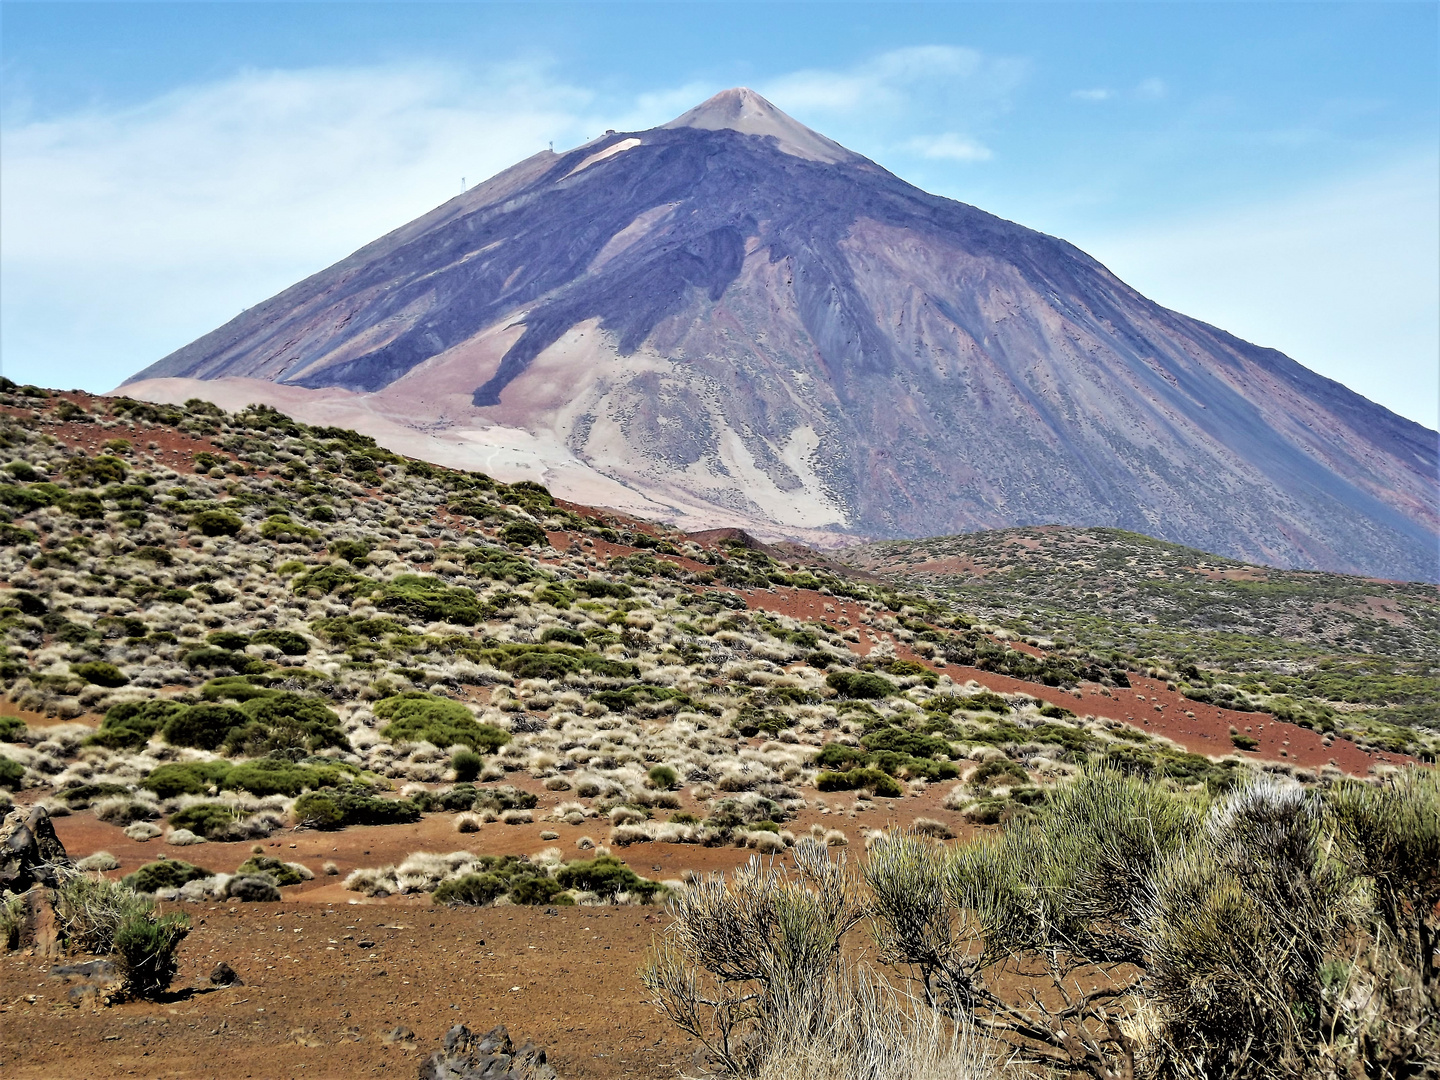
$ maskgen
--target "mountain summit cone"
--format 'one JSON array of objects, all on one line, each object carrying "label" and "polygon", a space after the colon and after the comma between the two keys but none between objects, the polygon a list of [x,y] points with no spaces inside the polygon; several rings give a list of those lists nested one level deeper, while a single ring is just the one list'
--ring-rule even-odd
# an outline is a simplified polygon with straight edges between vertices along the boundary
[{"label": "mountain summit cone", "polygon": [[912,537],[1027,524],[1112,525],[1251,561],[1432,581],[1436,576],[1436,434],[1269,350],[1152,303],[1071,244],[916,188],[792,119],[751,90],[726,90],[661,128],[604,136],[567,152],[537,154],[259,305],[138,374],[123,391],[157,400],[206,397],[230,408],[262,400],[311,423],[344,423],[401,452],[510,479],[539,478],[563,496],[698,528],[741,526],[759,535],[840,544],[856,538]]}]

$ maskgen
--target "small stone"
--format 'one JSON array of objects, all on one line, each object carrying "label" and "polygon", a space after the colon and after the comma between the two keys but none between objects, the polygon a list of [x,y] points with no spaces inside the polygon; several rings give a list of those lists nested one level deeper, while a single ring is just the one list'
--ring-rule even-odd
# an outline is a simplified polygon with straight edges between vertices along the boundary
[{"label": "small stone", "polygon": [[209,980],[212,985],[223,987],[243,985],[243,980],[228,963],[221,961],[216,964],[209,976]]}]

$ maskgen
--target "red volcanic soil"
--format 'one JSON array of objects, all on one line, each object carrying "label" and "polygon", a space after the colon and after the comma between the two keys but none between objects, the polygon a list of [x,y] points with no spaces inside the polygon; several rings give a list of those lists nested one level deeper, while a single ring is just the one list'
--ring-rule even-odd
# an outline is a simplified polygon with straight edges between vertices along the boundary
[{"label": "red volcanic soil", "polygon": [[[609,828],[596,819],[579,828],[537,820],[569,793],[545,792],[527,776],[509,779],[541,795],[534,825],[488,824],[477,834],[456,834],[453,814],[431,814],[415,824],[283,833],[262,842],[266,854],[307,864],[318,875],[274,904],[167,905],[190,915],[195,927],[180,948],[175,992],[161,1002],[136,1002],[101,1010],[68,1001],[65,980],[46,975],[55,958],[0,953],[0,1075],[31,1078],[78,1074],[99,1077],[347,1077],[395,1072],[410,1077],[456,1021],[480,1031],[504,1022],[516,1040],[535,1039],[565,1080],[672,1077],[693,1070],[693,1043],[648,1005],[636,972],[666,916],[656,907],[448,908],[433,906],[425,895],[370,900],[346,891],[322,866],[332,860],[342,875],[359,866],[386,866],[416,851],[533,854],[553,844],[571,858],[582,856],[573,841],[586,832],[603,843]],[[250,842],[173,848],[156,841],[137,843],[86,813],[55,819],[56,830],[73,858],[106,849],[122,861],[116,877],[164,854],[217,870],[232,870],[250,854]],[[908,824],[918,815],[947,821],[962,838],[981,833],[939,806],[949,785],[933,785],[918,796],[860,804],[850,795],[827,796],[828,813],[811,806],[792,827],[841,829],[856,850],[863,845],[862,830]],[[614,850],[637,872],[653,879],[734,867],[750,856],[742,848],[644,843]],[[219,960],[231,964],[245,984],[211,991],[206,977]],[[414,1040],[385,1041],[397,1026],[413,1030]],[[544,828],[561,833],[559,841],[539,840]]]},{"label": "red volcanic soil", "polygon": [[[1159,681],[1132,674],[1129,689],[1083,684],[1078,694],[969,667],[937,664],[921,657],[885,632],[868,628],[869,613],[859,605],[809,591],[777,587],[769,591],[743,591],[748,606],[835,625],[840,614],[861,631],[860,641],[849,646],[860,655],[867,655],[878,641],[889,640],[900,658],[915,661],[962,683],[972,680],[995,692],[1023,693],[1081,714],[1118,721],[1177,743],[1188,751],[1217,757],[1236,752],[1230,738],[1230,727],[1259,741],[1257,748],[1242,756],[1283,761],[1310,768],[1332,763],[1351,775],[1364,775],[1377,765],[1401,765],[1415,762],[1407,755],[1364,750],[1344,738],[1328,742],[1316,731],[1274,719],[1269,713],[1243,713],[1193,701]],[[1008,641],[1008,646],[1042,657],[1043,649]]]}]

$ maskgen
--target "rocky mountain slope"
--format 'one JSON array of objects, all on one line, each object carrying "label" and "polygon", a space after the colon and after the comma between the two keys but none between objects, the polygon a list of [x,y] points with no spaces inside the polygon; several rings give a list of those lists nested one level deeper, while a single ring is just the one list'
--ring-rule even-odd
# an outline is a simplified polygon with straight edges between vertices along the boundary
[{"label": "rocky mountain slope", "polygon": [[649,132],[614,132],[565,154],[538,154],[269,300],[138,374],[124,392],[152,400],[268,401],[311,423],[346,422],[402,452],[512,478],[531,474],[565,496],[699,527],[733,525],[827,544],[1042,523],[1119,526],[1252,561],[1424,580],[1436,579],[1436,435],[1281,356],[1149,302],[1072,245],[918,189],[794,121],[748,90],[732,90]]}]

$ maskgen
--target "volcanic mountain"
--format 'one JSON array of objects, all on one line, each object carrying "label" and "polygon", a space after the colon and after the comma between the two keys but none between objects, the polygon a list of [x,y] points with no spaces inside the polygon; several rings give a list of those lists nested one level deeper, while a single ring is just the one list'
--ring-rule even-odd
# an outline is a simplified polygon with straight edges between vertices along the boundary
[{"label": "volcanic mountain", "polygon": [[345,422],[404,452],[513,479],[530,474],[565,496],[700,527],[741,525],[767,536],[836,543],[1042,523],[1115,526],[1254,561],[1431,581],[1437,576],[1436,435],[1286,358],[1148,301],[1075,246],[915,187],[786,116],[757,93],[729,89],[659,129],[609,133],[568,153],[539,153],[263,303],[137,374],[122,392],[158,400],[200,396],[230,406],[261,400],[313,422]]}]

